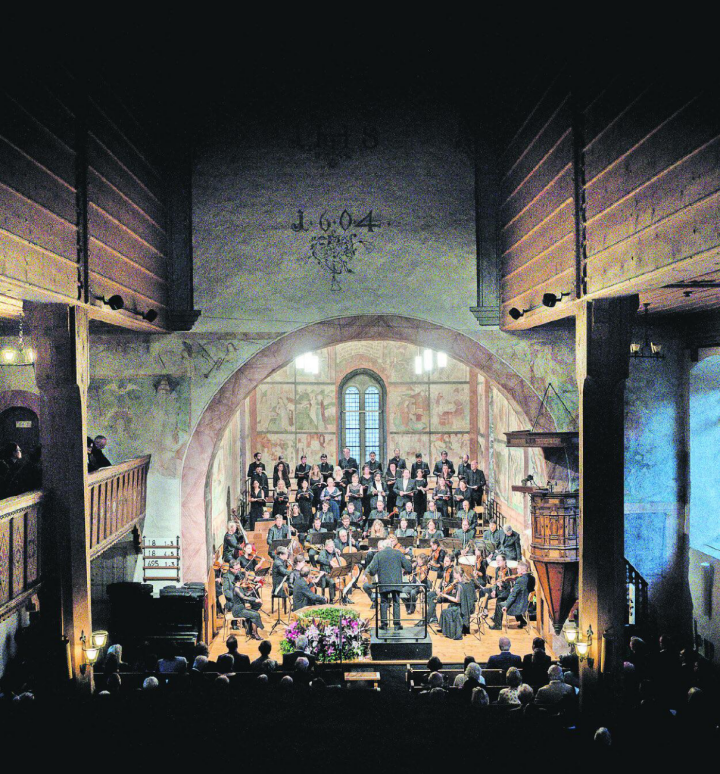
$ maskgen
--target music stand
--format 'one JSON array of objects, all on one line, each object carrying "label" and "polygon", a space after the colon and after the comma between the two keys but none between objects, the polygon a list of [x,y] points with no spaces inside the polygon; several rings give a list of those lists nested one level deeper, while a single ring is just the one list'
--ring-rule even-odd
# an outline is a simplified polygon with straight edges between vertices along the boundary
[{"label": "music stand", "polygon": [[[277,627],[282,623],[287,627],[289,625],[281,616],[280,612],[281,608],[280,601],[285,600],[290,600],[290,593],[289,584],[287,576],[283,576],[280,582],[276,588],[272,589],[272,595],[278,603],[277,606],[277,618],[270,630],[269,635],[270,637]],[[286,597],[279,597],[278,593],[284,586],[286,586]]]},{"label": "music stand", "polygon": [[453,552],[462,548],[462,541],[458,539],[454,538],[441,538],[440,543],[441,547],[448,551]]},{"label": "music stand", "polygon": [[[330,572],[326,573],[326,577],[333,579],[345,577],[349,574],[351,565],[348,564],[343,566],[331,568]],[[340,586],[341,590],[340,601],[341,604],[347,604],[345,593],[345,586],[344,584]],[[336,584],[337,589],[339,584]]]},{"label": "music stand", "polygon": [[413,537],[396,537],[397,543],[405,548],[412,548],[414,544],[415,538]]}]

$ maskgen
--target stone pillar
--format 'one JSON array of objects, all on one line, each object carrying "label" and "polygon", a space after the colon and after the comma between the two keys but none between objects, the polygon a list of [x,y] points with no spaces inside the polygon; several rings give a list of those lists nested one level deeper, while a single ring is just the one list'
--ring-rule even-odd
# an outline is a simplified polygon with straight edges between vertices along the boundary
[{"label": "stone pillar", "polygon": [[621,679],[626,599],[624,555],[624,393],[629,364],[629,352],[632,324],[638,304],[637,296],[583,302],[576,318],[576,344],[577,378],[579,393],[580,517],[579,625],[582,635],[592,626],[593,636],[589,657],[581,667],[581,702],[584,710],[594,710],[618,693]]},{"label": "stone pillar", "polygon": [[[47,546],[54,572],[50,581],[58,584],[59,595],[54,595],[61,615],[54,615],[57,631],[52,633],[67,639],[71,672],[76,681],[85,687],[91,687],[91,669],[82,674],[84,660],[80,638],[82,633],[89,637],[92,631],[90,585],[89,528],[89,501],[86,444],[87,431],[86,410],[89,375],[88,342],[88,316],[85,308],[54,304],[27,304],[34,345],[37,351],[36,374],[37,383],[45,401],[45,417],[41,427],[43,474],[43,488],[46,494],[45,514],[50,523],[49,536],[53,545]],[[49,618],[53,621],[53,611],[47,611]]]}]

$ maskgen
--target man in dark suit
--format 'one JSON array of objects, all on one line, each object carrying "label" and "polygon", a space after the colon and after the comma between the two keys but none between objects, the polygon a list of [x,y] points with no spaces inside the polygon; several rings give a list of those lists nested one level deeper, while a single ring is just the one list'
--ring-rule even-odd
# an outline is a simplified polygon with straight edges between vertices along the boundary
[{"label": "man in dark suit", "polygon": [[346,485],[350,483],[353,473],[357,473],[359,470],[358,462],[351,456],[349,447],[345,447],[343,450],[343,457],[341,457],[338,463],[338,467],[340,467],[343,472],[343,478]]},{"label": "man in dark suit", "polygon": [[400,595],[404,587],[402,575],[404,570],[408,574],[412,572],[411,560],[401,552],[392,548],[389,541],[385,540],[379,543],[380,549],[368,566],[366,571],[370,576],[375,576],[380,587],[379,591],[381,600],[381,629],[388,629],[388,610],[391,598],[393,605],[393,615],[394,627],[397,631],[403,628],[400,622]]},{"label": "man in dark suit", "polygon": [[472,493],[472,499],[471,506],[476,507],[482,505],[482,501],[485,488],[487,484],[484,472],[479,468],[476,460],[473,460],[470,465],[470,469],[466,473],[465,477],[468,487]]},{"label": "man in dark suit", "polygon": [[307,578],[310,572],[310,568],[304,566],[293,586],[293,612],[308,606],[315,605],[324,604],[325,600],[323,596],[312,591],[307,581]]},{"label": "man in dark suit", "polygon": [[506,524],[503,530],[503,535],[498,549],[504,554],[507,560],[518,561],[522,560],[522,554],[520,536],[517,532],[515,532],[510,524]]},{"label": "man in dark suit", "polygon": [[369,459],[366,461],[365,465],[369,467],[371,474],[375,474],[376,471],[381,471],[382,469],[381,463],[376,459],[376,453],[373,451],[369,453]]},{"label": "man in dark suit", "polygon": [[260,467],[263,473],[265,472],[265,466],[261,459],[261,452],[255,452],[253,456],[253,462],[251,462],[248,468],[247,474],[247,478],[251,478],[255,475],[257,467]]},{"label": "man in dark suit", "polygon": [[500,653],[489,657],[487,664],[487,669],[502,669],[505,673],[511,667],[515,667],[519,669],[523,666],[521,657],[510,652],[511,643],[509,638],[505,637],[499,637],[499,643]]},{"label": "man in dark suit", "polygon": [[415,456],[415,461],[411,468],[411,478],[416,479],[418,470],[423,470],[423,477],[427,483],[427,481],[430,474],[430,471],[428,463],[423,461],[422,457],[422,453],[417,452]]},{"label": "man in dark suit", "polygon": [[233,658],[235,672],[242,671],[250,671],[250,660],[248,656],[238,652],[238,642],[236,636],[232,634],[226,640],[227,653]]},{"label": "man in dark suit", "polygon": [[319,466],[319,469],[323,479],[326,483],[328,478],[332,476],[333,472],[333,467],[328,462],[327,454],[323,453],[321,456],[321,462]]},{"label": "man in dark suit", "polygon": [[447,451],[441,451],[441,459],[436,462],[433,471],[433,475],[438,476],[442,475],[443,471],[443,466],[447,465],[450,476],[451,477],[455,475],[455,469],[453,463],[448,458]]},{"label": "man in dark suit", "polygon": [[396,448],[394,451],[394,456],[388,460],[388,469],[391,462],[396,465],[396,471],[398,473],[406,468],[406,463],[405,459],[400,457],[400,449]]},{"label": "man in dark suit", "polygon": [[308,639],[303,635],[297,638],[296,646],[296,650],[283,656],[282,669],[288,671],[295,668],[295,663],[299,657],[307,658],[311,669],[315,667],[316,661],[316,656],[308,652],[307,653]]}]

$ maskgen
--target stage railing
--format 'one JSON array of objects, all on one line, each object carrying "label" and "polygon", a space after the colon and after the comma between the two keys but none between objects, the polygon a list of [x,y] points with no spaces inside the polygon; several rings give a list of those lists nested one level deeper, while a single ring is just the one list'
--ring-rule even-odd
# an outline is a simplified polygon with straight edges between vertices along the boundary
[{"label": "stage railing", "polygon": [[[379,639],[391,639],[397,637],[395,628],[398,621],[405,631],[404,638],[413,639],[423,639],[427,637],[428,624],[427,589],[423,583],[384,584],[378,583],[373,584],[375,616],[375,637]],[[388,596],[387,626],[382,629],[382,598],[384,589]],[[400,615],[399,620],[394,617],[394,603],[392,596],[398,588],[398,604]],[[407,606],[411,607],[414,612],[407,612]],[[412,626],[405,627],[410,622]],[[404,607],[406,611],[403,617]],[[389,622],[392,615],[392,623]],[[420,615],[418,619],[418,610]]]}]

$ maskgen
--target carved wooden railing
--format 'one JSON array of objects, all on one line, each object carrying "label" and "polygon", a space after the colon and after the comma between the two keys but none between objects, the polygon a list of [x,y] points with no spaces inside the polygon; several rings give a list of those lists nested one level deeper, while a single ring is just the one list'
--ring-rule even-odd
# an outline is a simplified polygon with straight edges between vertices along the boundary
[{"label": "carved wooden railing", "polygon": [[40,552],[39,548],[40,524],[43,495],[40,490],[0,500],[0,621],[23,604],[38,590],[40,583]]},{"label": "carved wooden railing", "polygon": [[632,564],[626,558],[625,563],[627,596],[626,623],[641,627],[645,626],[648,620],[649,611],[648,602],[648,582]]},{"label": "carved wooden railing", "polygon": [[147,476],[151,458],[149,455],[131,460],[96,471],[88,476],[88,484],[90,492],[90,552],[93,557],[101,553],[129,532],[146,513]]}]

